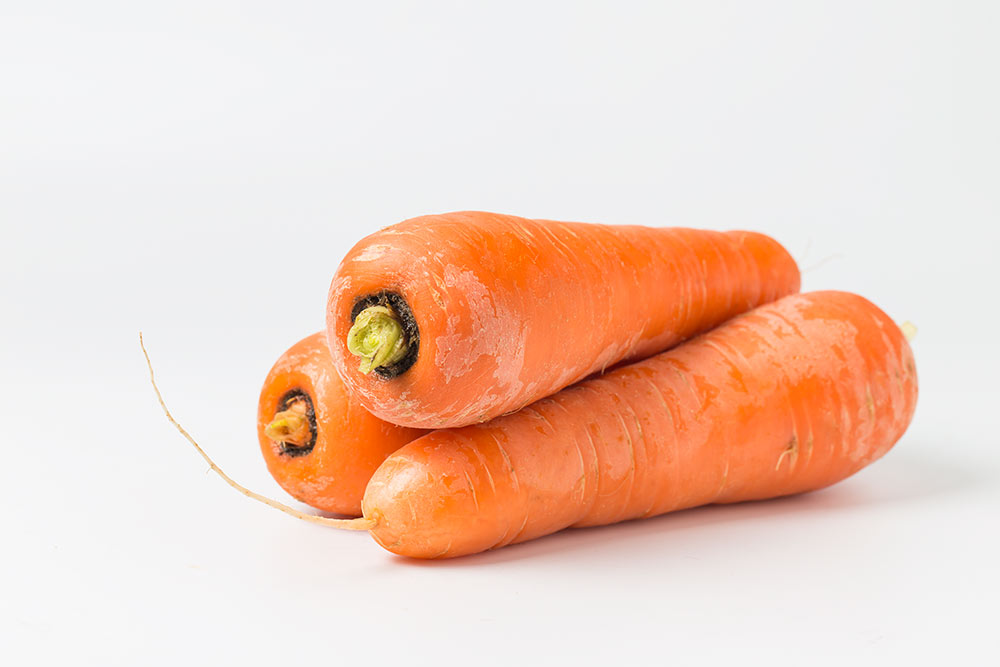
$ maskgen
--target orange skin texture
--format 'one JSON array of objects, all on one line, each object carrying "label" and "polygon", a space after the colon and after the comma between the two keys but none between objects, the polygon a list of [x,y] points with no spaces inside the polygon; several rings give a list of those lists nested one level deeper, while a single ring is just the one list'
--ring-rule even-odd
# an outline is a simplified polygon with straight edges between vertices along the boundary
[{"label": "orange skin texture", "polygon": [[[361,500],[370,477],[387,456],[427,431],[395,426],[372,416],[354,399],[333,368],[323,331],[299,341],[281,356],[268,374],[261,392],[258,407],[258,433],[261,450],[270,473],[283,489],[298,500],[325,511],[352,516],[361,515]],[[265,429],[277,413],[280,402],[287,392],[296,389],[308,394],[313,401],[317,430],[316,442],[310,453],[296,457],[283,452],[281,446],[265,436]]]},{"label": "orange skin texture", "polygon": [[433,432],[405,446],[382,463],[368,485],[363,504],[365,515],[378,523],[370,530],[377,543],[397,554],[419,558],[444,558],[470,554],[536,538],[570,527],[608,524],[708,504],[757,500],[820,489],[848,477],[885,454],[906,430],[916,407],[917,381],[913,355],[901,331],[890,318],[863,297],[841,292],[816,292],[790,296],[738,317],[670,351],[583,382],[517,412],[480,425]]},{"label": "orange skin texture", "polygon": [[[382,230],[360,241],[341,262],[330,288],[327,313],[328,341],[336,368],[364,406],[379,417],[396,424],[425,428],[457,427],[480,422],[511,412],[620,362],[650,356],[752,308],[799,291],[799,270],[789,253],[772,238],[753,232],[717,232],[680,228],[652,228],[534,220],[482,212],[461,212],[415,218]],[[363,297],[387,289],[406,299],[419,328],[419,353],[415,365],[391,380],[361,373],[346,344],[354,304]]]}]

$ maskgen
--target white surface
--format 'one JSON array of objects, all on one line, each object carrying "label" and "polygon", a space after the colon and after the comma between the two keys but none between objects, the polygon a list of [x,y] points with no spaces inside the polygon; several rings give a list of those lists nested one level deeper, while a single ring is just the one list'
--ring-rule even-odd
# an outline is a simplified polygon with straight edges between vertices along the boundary
[{"label": "white surface", "polygon": [[[379,9],[332,3],[1,3],[0,15],[1,418],[7,454],[0,470],[0,652],[6,664],[382,664],[508,664],[521,658],[588,664],[660,663],[884,664],[903,659],[982,665],[996,658],[1000,491],[997,286],[998,196],[997,3],[904,2],[596,4],[497,3],[494,10],[425,2]],[[282,499],[258,455],[254,426],[257,391],[270,364],[290,343],[322,326],[325,291],[339,257],[363,234],[413,215],[468,208],[558,219],[762,230],[785,242],[806,270],[804,287],[858,290],[898,319],[914,320],[921,396],[913,427],[889,456],[836,488],[801,497],[743,506],[701,509],[627,525],[567,533],[478,557],[432,564],[407,562],[382,551],[367,537],[297,522],[230,491],[162,418],[148,384],[136,338],[142,328],[172,410],[238,480]]]}]

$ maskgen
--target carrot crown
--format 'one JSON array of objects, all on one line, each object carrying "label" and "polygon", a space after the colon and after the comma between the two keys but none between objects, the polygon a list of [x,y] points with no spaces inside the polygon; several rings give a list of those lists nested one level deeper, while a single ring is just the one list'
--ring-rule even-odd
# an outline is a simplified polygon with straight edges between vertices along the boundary
[{"label": "carrot crown", "polygon": [[359,370],[366,375],[378,367],[391,365],[403,359],[407,355],[408,347],[403,325],[391,309],[380,304],[366,308],[358,314],[347,336],[347,346],[350,353],[361,358]]},{"label": "carrot crown", "polygon": [[275,415],[273,419],[265,428],[265,435],[274,442],[297,448],[307,447],[312,439],[312,430],[309,417],[310,403],[299,397]]}]

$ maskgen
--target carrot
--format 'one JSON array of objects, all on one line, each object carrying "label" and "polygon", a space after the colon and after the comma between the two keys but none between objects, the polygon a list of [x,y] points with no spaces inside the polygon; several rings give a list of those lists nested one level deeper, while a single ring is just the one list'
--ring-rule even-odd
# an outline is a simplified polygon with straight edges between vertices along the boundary
[{"label": "carrot", "polygon": [[863,297],[841,292],[817,292],[789,297],[761,307],[675,349],[579,384],[512,414],[481,425],[431,432],[388,457],[370,480],[363,502],[364,516],[354,527],[368,527],[377,543],[397,554],[424,559],[460,556],[536,538],[572,526],[591,526],[653,516],[698,505],[756,500],[820,489],[851,475],[886,453],[907,428],[915,409],[917,385],[913,355],[901,329]]},{"label": "carrot", "polygon": [[393,425],[372,416],[351,396],[333,368],[324,334],[320,332],[299,341],[281,356],[268,374],[260,395],[258,410],[258,433],[261,450],[271,475],[293,497],[316,508],[345,515],[358,516],[361,512],[361,500],[366,484],[376,468],[393,451],[426,432]]},{"label": "carrot", "polygon": [[626,227],[534,220],[480,212],[461,212],[412,219],[375,233],[358,243],[341,262],[330,288],[327,315],[327,337],[337,370],[368,410],[391,423],[424,428],[456,427],[484,421],[517,409],[617,363],[649,356],[752,308],[799,290],[799,272],[793,259],[774,239],[752,232],[716,232],[679,228]]}]

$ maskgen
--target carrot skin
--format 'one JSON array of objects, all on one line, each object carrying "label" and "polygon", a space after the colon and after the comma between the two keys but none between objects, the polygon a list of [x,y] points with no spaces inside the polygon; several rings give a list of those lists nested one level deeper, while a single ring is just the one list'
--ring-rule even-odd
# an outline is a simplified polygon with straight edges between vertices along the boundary
[{"label": "carrot skin", "polygon": [[484,424],[433,432],[413,441],[386,459],[370,480],[363,502],[364,515],[378,522],[371,531],[375,541],[396,554],[420,558],[441,558],[465,555],[539,537],[572,526],[592,526],[657,515],[693,506],[770,498],[822,488],[847,477],[885,454],[906,430],[915,409],[918,382],[912,353],[899,327],[878,308],[859,296],[838,291],[789,296],[736,318],[672,350],[575,385],[519,411]]},{"label": "carrot skin", "polygon": [[[270,370],[260,394],[257,419],[260,448],[271,476],[293,497],[318,509],[350,516],[361,515],[361,500],[368,481],[374,471],[388,455],[427,431],[400,427],[380,420],[363,409],[346,388],[333,367],[323,331],[301,340],[284,353]],[[314,414],[316,435],[311,451],[299,453],[274,441],[265,434],[267,426],[279,411],[285,396],[300,392],[310,397]]]},{"label": "carrot skin", "polygon": [[[327,312],[327,338],[338,372],[368,410],[392,423],[421,428],[457,427],[484,421],[515,410],[618,363],[652,355],[752,308],[798,291],[800,278],[794,259],[775,240],[757,233],[555,222],[480,212],[461,212],[411,219],[362,239],[345,257],[331,283]],[[362,372],[346,344],[359,301],[386,292],[405,299],[419,331],[418,350],[413,363],[393,378]]]}]

